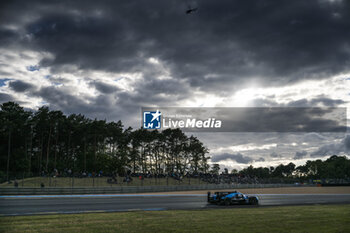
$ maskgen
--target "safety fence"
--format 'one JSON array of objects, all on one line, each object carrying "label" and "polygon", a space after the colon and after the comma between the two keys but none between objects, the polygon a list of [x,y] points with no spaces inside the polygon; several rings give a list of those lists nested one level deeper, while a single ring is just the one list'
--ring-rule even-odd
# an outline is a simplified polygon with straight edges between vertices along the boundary
[{"label": "safety fence", "polygon": [[140,193],[163,192],[181,191],[202,190],[210,190],[233,189],[258,188],[272,188],[289,187],[293,187],[297,185],[293,184],[230,184],[205,184],[201,185],[183,185],[163,186],[159,185],[151,186],[128,186],[112,187],[76,188],[65,188],[49,187],[37,188],[15,187],[0,187],[0,195],[49,195],[72,194],[107,194],[130,193]]}]

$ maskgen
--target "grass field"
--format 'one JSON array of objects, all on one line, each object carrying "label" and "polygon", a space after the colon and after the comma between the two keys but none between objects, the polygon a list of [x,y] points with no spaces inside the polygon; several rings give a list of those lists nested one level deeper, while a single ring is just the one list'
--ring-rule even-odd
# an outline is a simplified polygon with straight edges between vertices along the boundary
[{"label": "grass field", "polygon": [[113,232],[319,232],[350,232],[350,205],[313,205],[308,206],[269,207],[251,208],[241,208],[175,211],[155,211],[112,213],[97,213],[62,215],[26,216],[8,217],[0,217],[0,232]]},{"label": "grass field", "polygon": [[[19,187],[40,187],[40,183],[44,183],[45,187],[107,187],[111,187],[124,186],[131,185],[129,186],[154,185],[178,185],[201,184],[205,183],[199,179],[189,178],[185,178],[181,181],[176,180],[172,178],[146,178],[142,181],[137,177],[133,177],[133,181],[128,184],[123,182],[123,177],[117,177],[118,183],[116,184],[108,184],[106,180],[110,177],[102,177],[88,178],[90,177],[82,178],[58,177],[59,178],[47,177],[30,177],[32,178],[18,179],[17,180]],[[7,182],[0,184],[0,187],[14,187],[13,183],[9,184]]]}]

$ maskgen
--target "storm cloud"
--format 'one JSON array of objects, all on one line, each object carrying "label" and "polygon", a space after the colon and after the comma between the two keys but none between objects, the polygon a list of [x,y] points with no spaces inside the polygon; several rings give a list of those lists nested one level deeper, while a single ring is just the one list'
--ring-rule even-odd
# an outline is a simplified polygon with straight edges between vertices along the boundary
[{"label": "storm cloud", "polygon": [[[219,87],[226,89],[233,84],[247,83],[252,80],[271,85],[282,85],[306,78],[323,78],[347,70],[350,56],[348,40],[350,33],[348,29],[350,25],[349,1],[343,1],[230,1],[197,1],[198,13],[189,15],[184,14],[187,2],[175,1],[139,1],[135,2],[93,1],[56,2],[28,1],[15,1],[2,7],[2,30],[7,30],[2,37],[11,38],[18,36],[15,40],[4,39],[3,46],[13,43],[40,51],[53,53],[52,59],[42,59],[40,66],[50,66],[56,73],[66,65],[75,65],[81,69],[92,69],[125,72],[136,72],[153,69],[147,62],[147,58],[154,57],[165,63],[173,77],[186,80],[191,86],[206,90],[215,90]],[[16,24],[22,27],[23,31],[6,29],[8,24]],[[208,85],[203,85],[204,80]]]},{"label": "storm cloud", "polygon": [[244,156],[240,153],[234,154],[225,153],[223,154],[217,155],[212,158],[212,162],[218,162],[228,160],[234,161],[238,163],[245,164],[247,164],[253,162],[253,160],[252,158],[248,156]]},{"label": "storm cloud", "polygon": [[99,82],[94,81],[89,84],[94,87],[98,90],[98,91],[102,93],[109,94],[117,91],[119,89],[116,87],[105,83]]},{"label": "storm cloud", "polygon": [[276,153],[277,152],[272,152],[270,155],[270,157],[274,158],[278,158],[282,156]]},{"label": "storm cloud", "polygon": [[299,152],[300,151],[296,152],[294,158],[292,159],[297,159],[295,160],[300,159],[301,159],[305,157],[307,154],[307,152],[305,151],[301,151]]},{"label": "storm cloud", "polygon": [[341,99],[331,99],[323,96],[319,96],[319,97],[309,100],[304,98],[299,100],[289,102],[287,105],[289,107],[297,107],[314,106],[318,106],[318,104],[320,104],[327,107],[335,107],[341,105],[339,104],[343,104],[347,103],[343,100]]},{"label": "storm cloud", "polygon": [[341,141],[341,142],[332,143],[321,146],[317,150],[310,154],[311,157],[323,157],[331,155],[337,155],[343,153],[349,153],[350,151],[350,135],[345,135],[345,136]]},{"label": "storm cloud", "polygon": [[0,93],[0,100],[1,102],[14,101],[14,97],[8,94],[2,93]]},{"label": "storm cloud", "polygon": [[19,92],[25,92],[25,91],[34,87],[32,84],[28,83],[18,80],[16,81],[14,81],[9,83],[9,87],[13,89],[14,91]]}]

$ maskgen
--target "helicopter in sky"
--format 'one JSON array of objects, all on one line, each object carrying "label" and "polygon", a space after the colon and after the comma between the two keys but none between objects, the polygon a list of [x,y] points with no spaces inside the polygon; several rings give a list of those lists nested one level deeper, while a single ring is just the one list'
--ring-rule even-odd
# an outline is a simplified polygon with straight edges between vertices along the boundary
[{"label": "helicopter in sky", "polygon": [[196,11],[197,11],[198,7],[193,8],[190,6],[189,5],[187,11],[186,9],[186,14],[190,14]]}]

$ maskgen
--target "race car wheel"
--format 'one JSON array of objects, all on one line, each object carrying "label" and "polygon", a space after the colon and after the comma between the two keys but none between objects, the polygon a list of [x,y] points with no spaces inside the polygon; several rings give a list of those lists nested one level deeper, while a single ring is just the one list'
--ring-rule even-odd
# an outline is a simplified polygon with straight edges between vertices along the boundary
[{"label": "race car wheel", "polygon": [[253,205],[258,205],[258,200],[255,198],[251,198],[250,200],[250,204]]},{"label": "race car wheel", "polygon": [[228,198],[224,200],[226,201],[223,203],[227,206],[231,204],[230,198],[229,200]]}]

